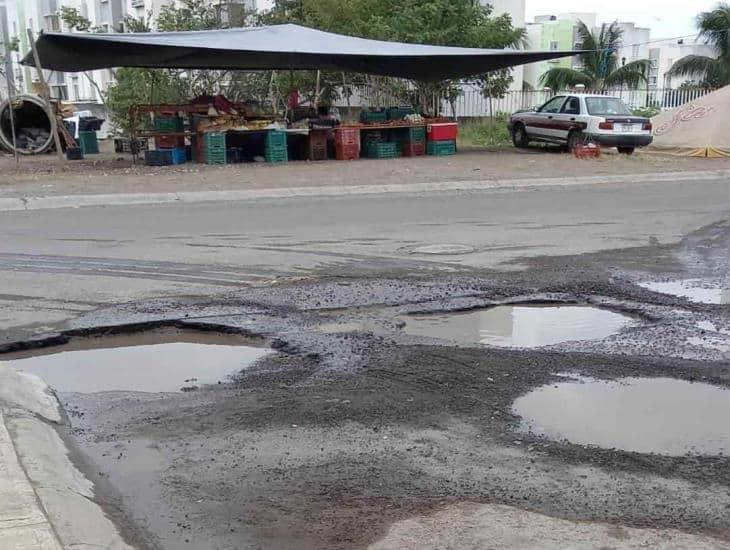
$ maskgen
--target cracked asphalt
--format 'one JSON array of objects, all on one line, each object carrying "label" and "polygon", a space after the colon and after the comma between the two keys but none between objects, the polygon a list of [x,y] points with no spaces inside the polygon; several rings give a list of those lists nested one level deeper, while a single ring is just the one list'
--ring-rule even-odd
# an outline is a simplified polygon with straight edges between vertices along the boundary
[{"label": "cracked asphalt", "polygon": [[[725,304],[703,304],[646,290],[639,282],[708,279],[727,288],[730,259],[730,181],[709,182],[674,182],[410,196],[281,200],[247,203],[100,208],[4,213],[0,226],[11,237],[0,249],[1,300],[10,308],[2,338],[6,360],[42,347],[148,329],[217,331],[240,335],[242,342],[277,350],[228,382],[181,394],[111,393],[58,395],[71,422],[63,433],[83,471],[95,482],[98,498],[135,545],[147,548],[482,548],[477,536],[436,541],[423,532],[402,534],[407,522],[429,517],[431,534],[458,522],[470,505],[496,514],[500,507],[582,525],[607,526],[608,547],[627,547],[640,534],[660,530],[665,545],[730,548],[730,456],[672,457],[582,446],[521,433],[510,405],[535,387],[557,382],[565,372],[605,380],[633,377],[667,377],[730,388],[730,308]],[[592,305],[631,315],[638,323],[605,340],[567,343],[526,351],[461,345],[405,334],[402,319],[417,312],[461,311],[498,304],[555,302]],[[458,244],[457,254],[418,253],[420,247]]]}]

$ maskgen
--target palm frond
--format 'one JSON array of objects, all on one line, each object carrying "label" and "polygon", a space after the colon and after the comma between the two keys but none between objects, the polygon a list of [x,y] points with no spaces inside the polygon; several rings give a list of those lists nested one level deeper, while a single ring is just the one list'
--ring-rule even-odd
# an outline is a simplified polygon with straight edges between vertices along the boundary
[{"label": "palm frond", "polygon": [[699,37],[715,48],[720,56],[730,56],[730,5],[725,2],[721,2],[714,10],[701,13],[698,17],[697,21],[700,32]]},{"label": "palm frond", "polygon": [[604,84],[609,87],[614,86],[621,86],[625,85],[631,88],[637,88],[648,83],[648,75],[651,65],[651,61],[646,59],[631,62],[616,69],[605,77]]},{"label": "palm frond", "polygon": [[705,56],[691,55],[680,59],[670,68],[667,74],[672,76],[695,77],[699,79],[707,79],[710,74],[718,73],[718,66],[722,61]]},{"label": "palm frond", "polygon": [[549,70],[540,77],[540,84],[555,91],[563,90],[581,84],[586,86],[586,88],[591,89],[595,83],[591,77],[583,72],[568,68],[557,67]]}]

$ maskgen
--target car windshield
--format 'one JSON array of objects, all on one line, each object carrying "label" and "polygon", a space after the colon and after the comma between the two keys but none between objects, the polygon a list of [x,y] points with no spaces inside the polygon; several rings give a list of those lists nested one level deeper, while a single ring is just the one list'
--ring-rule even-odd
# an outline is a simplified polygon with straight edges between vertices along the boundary
[{"label": "car windshield", "polygon": [[589,114],[598,116],[613,115],[631,115],[632,113],[626,105],[619,98],[605,97],[592,97],[585,100],[587,109]]}]

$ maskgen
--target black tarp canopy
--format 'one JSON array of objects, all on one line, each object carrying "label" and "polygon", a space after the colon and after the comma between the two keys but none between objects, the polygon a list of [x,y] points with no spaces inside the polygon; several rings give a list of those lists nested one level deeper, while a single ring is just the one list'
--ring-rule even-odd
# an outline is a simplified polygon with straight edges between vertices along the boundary
[{"label": "black tarp canopy", "polygon": [[[364,73],[421,80],[434,80],[465,77],[498,69],[575,55],[575,51],[532,51],[479,49],[412,44],[372,40],[330,33],[291,24],[273,26],[185,32],[117,34],[65,33],[43,33],[36,42],[42,68],[66,72],[75,72],[114,67],[177,68],[188,69],[289,70],[320,69]],[[30,54],[23,60],[24,64],[35,65]]]}]

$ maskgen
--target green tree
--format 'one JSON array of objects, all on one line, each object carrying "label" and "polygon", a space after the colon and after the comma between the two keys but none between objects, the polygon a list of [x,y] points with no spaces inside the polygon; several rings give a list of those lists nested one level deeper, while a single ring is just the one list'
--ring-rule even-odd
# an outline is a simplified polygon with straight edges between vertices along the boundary
[{"label": "green tree", "polygon": [[651,65],[650,60],[646,59],[634,61],[623,65],[619,64],[617,53],[622,44],[623,32],[616,21],[609,25],[604,23],[597,35],[584,22],[580,21],[577,30],[580,41],[580,49],[587,52],[580,55],[583,67],[579,70],[570,68],[556,67],[547,71],[540,79],[541,84],[556,91],[580,85],[584,85],[589,90],[601,91],[611,87],[626,86],[633,88],[648,84],[647,76]]},{"label": "green tree", "polygon": [[698,37],[715,50],[716,57],[692,55],[679,59],[671,68],[668,74],[672,76],[679,76],[697,79],[701,87],[722,87],[730,84],[730,4],[721,1],[714,10],[701,13],[696,20],[700,32]]}]

